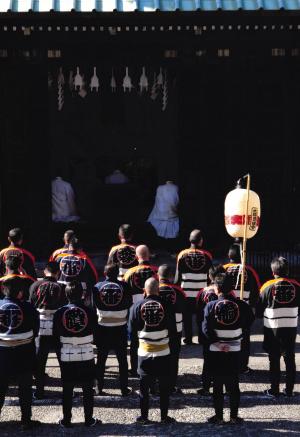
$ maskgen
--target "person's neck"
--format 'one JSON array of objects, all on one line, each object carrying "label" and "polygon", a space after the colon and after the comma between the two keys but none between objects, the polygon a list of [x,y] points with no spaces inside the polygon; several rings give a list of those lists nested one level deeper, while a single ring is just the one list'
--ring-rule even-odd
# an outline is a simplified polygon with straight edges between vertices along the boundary
[{"label": "person's neck", "polygon": [[7,275],[18,275],[21,273],[17,270],[8,270],[7,273]]},{"label": "person's neck", "polygon": [[10,242],[10,247],[20,247],[21,245],[21,243],[18,243]]},{"label": "person's neck", "polygon": [[105,280],[113,282],[115,282],[119,279],[117,277],[113,277],[105,276]]},{"label": "person's neck", "polygon": [[4,298],[12,301],[18,301],[19,300],[18,296],[14,297],[5,295]]},{"label": "person's neck", "polygon": [[200,248],[197,244],[193,243],[192,242],[190,247],[193,249],[200,249]]},{"label": "person's neck", "polygon": [[138,262],[139,264],[148,263],[151,261],[148,259],[139,259]]},{"label": "person's neck", "polygon": [[81,304],[82,303],[80,299],[76,299],[78,300],[70,301],[69,299],[68,304],[70,305],[74,304],[75,305]]},{"label": "person's neck", "polygon": [[130,241],[124,238],[120,238],[121,243],[124,244],[128,243]]},{"label": "person's neck", "polygon": [[45,276],[47,278],[57,279],[55,275],[56,274],[46,273]]}]

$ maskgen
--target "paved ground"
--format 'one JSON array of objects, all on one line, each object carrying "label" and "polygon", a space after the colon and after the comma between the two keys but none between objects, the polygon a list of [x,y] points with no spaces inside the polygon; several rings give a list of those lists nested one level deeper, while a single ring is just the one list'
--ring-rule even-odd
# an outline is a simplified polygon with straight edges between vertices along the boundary
[{"label": "paved ground", "polygon": [[[117,377],[118,370],[116,359],[110,355],[107,365],[105,390],[109,396],[95,398],[95,416],[104,421],[102,426],[90,430],[81,425],[83,420],[82,401],[81,395],[74,399],[73,417],[74,429],[65,431],[58,427],[57,423],[61,416],[61,404],[60,373],[56,359],[51,354],[48,364],[47,372],[49,376],[47,391],[49,399],[36,402],[33,408],[33,418],[41,421],[44,425],[32,433],[19,433],[17,426],[20,416],[15,387],[10,388],[7,400],[0,419],[0,437],[20,435],[53,437],[59,435],[94,436],[230,436],[238,434],[242,437],[275,436],[300,436],[300,395],[288,401],[284,396],[275,402],[266,397],[262,393],[264,389],[268,388],[268,359],[262,349],[261,322],[257,320],[253,329],[252,342],[252,355],[249,363],[254,370],[253,374],[241,377],[241,388],[242,392],[240,414],[246,421],[244,425],[235,427],[227,426],[218,427],[206,424],[206,419],[213,414],[211,398],[201,398],[195,393],[200,383],[199,373],[202,367],[202,355],[200,346],[182,346],[180,365],[179,385],[183,390],[184,395],[172,397],[170,405],[170,415],[177,418],[178,424],[166,427],[159,426],[158,401],[157,397],[151,400],[152,409],[150,417],[155,423],[148,427],[142,427],[134,424],[135,419],[139,412],[138,408],[139,402],[137,393],[138,389],[138,380],[129,378],[129,386],[134,387],[135,393],[126,399],[119,396]],[[99,271],[103,271],[106,255],[101,253],[93,257]],[[300,383],[300,337],[298,334],[297,343],[297,382]],[[160,257],[154,260],[158,265],[164,262],[175,263],[168,257]],[[298,383],[295,390],[300,392],[300,387]],[[40,263],[41,269],[44,263]]]},{"label": "paved ground", "polygon": [[[199,374],[202,364],[201,351],[199,346],[183,346],[181,354],[179,384],[183,389],[184,395],[173,397],[171,401],[170,415],[177,418],[178,424],[165,427],[156,423],[148,427],[141,427],[133,423],[138,413],[138,397],[136,393],[127,398],[120,398],[117,381],[117,364],[115,358],[110,356],[107,369],[105,390],[110,395],[95,398],[95,416],[102,419],[104,424],[96,429],[87,429],[80,424],[83,419],[83,412],[81,406],[82,400],[80,396],[74,400],[73,419],[75,425],[72,430],[61,430],[57,425],[58,420],[61,416],[59,368],[53,355],[49,358],[47,371],[49,375],[47,393],[50,398],[45,401],[38,401],[33,408],[33,417],[42,421],[44,425],[32,433],[18,433],[16,422],[20,417],[15,387],[11,388],[1,417],[0,428],[1,437],[14,435],[51,436],[62,435],[95,436],[103,435],[108,436],[204,436],[229,436],[239,434],[243,436],[262,436],[279,435],[300,436],[300,395],[289,401],[283,397],[275,402],[264,396],[262,392],[268,385],[268,360],[261,348],[260,322],[257,320],[252,338],[253,349],[250,364],[254,370],[253,374],[241,377],[241,387],[242,393],[240,414],[247,422],[242,426],[233,427],[228,425],[220,427],[206,424],[206,418],[213,414],[211,398],[200,398],[196,393],[196,389],[199,385]],[[159,418],[157,407],[159,400],[155,398],[151,401],[153,408],[150,418],[157,422]],[[297,361],[297,368],[300,369],[300,338],[298,334]],[[131,378],[129,385],[138,390],[138,381]],[[296,390],[300,392],[300,386],[296,385]]]}]

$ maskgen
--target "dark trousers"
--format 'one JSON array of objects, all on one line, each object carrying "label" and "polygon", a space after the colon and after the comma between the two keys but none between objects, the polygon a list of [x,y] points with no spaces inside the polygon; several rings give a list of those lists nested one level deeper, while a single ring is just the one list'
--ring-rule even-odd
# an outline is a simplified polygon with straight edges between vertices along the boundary
[{"label": "dark trousers", "polygon": [[153,382],[156,378],[159,384],[160,398],[160,403],[161,419],[167,418],[169,405],[170,383],[170,378],[169,374],[170,366],[170,356],[164,356],[162,357],[149,358],[139,357],[140,388],[140,403],[141,415],[144,419],[148,418],[149,406],[149,389],[153,386]]},{"label": "dark trousers", "polygon": [[179,358],[181,347],[181,342],[182,332],[178,333],[175,339],[170,342],[171,359],[170,372],[170,387],[171,391],[176,387],[178,374],[179,366]]},{"label": "dark trousers", "polygon": [[103,389],[105,368],[106,361],[110,350],[114,350],[119,364],[120,386],[121,392],[125,391],[128,385],[128,374],[127,351],[127,331],[126,326],[113,328],[109,327],[98,327],[97,348],[98,352],[97,357],[97,365],[96,372],[98,383],[98,387],[100,391]]},{"label": "dark trousers", "polygon": [[[25,372],[27,373],[22,373],[16,376],[16,380],[18,385],[18,392],[21,411],[21,418],[22,422],[26,422],[30,421],[32,413],[31,409],[32,403],[32,372]],[[5,399],[6,394],[8,389],[9,383],[8,377],[5,375],[0,375],[0,413],[3,406]]]},{"label": "dark trousers", "polygon": [[138,339],[132,339],[130,345],[130,361],[131,369],[133,372],[137,372],[138,362],[138,352],[139,343]]},{"label": "dark trousers", "polygon": [[[141,415],[144,419],[148,418],[149,406],[149,391],[153,384],[154,377],[146,375],[140,377],[140,403]],[[159,377],[158,375],[157,380],[158,378],[160,397],[160,403],[161,417],[162,419],[166,418],[168,414],[169,402],[169,396],[170,388],[169,381],[164,377]]]},{"label": "dark trousers", "polygon": [[209,368],[208,359],[209,346],[205,344],[203,344],[203,365],[201,378],[202,380],[202,386],[204,390],[209,391],[211,386],[212,386],[212,376]]},{"label": "dark trousers", "polygon": [[229,393],[230,407],[230,412],[231,418],[237,418],[240,399],[239,380],[240,358],[240,352],[214,352],[208,351],[207,356],[207,361],[213,382],[213,402],[216,416],[222,419],[223,415],[224,398],[223,389],[224,384]]},{"label": "dark trousers", "polygon": [[237,418],[240,399],[239,381],[238,372],[237,374],[222,376],[223,375],[217,376],[216,374],[213,378],[213,403],[215,411],[216,416],[223,419],[224,396],[223,391],[223,387],[225,384],[226,389],[229,393],[230,409],[230,418]]},{"label": "dark trousers", "polygon": [[183,319],[185,338],[186,342],[192,342],[193,332],[193,317],[196,312],[196,299],[194,298],[188,298],[187,297],[186,302],[185,310],[183,314]]},{"label": "dark trousers", "polygon": [[286,391],[289,395],[293,392],[295,381],[296,374],[295,353],[294,349],[290,349],[283,352],[277,351],[279,350],[269,353],[270,370],[270,374],[271,390],[275,393],[279,393],[280,375],[281,377],[280,364],[280,360],[281,356],[283,356],[286,368]]},{"label": "dark trousers", "polygon": [[248,367],[250,354],[250,329],[248,330],[244,330],[243,333],[243,337],[241,343],[240,366],[240,370],[243,371]]},{"label": "dark trousers", "polygon": [[36,382],[36,386],[37,392],[42,396],[44,392],[45,380],[45,373],[46,365],[49,353],[53,348],[55,351],[59,362],[59,350],[58,345],[53,336],[39,336],[39,344],[37,352],[36,373],[35,372]]},{"label": "dark trousers", "polygon": [[[84,408],[85,422],[89,422],[93,416],[94,397],[93,390],[93,380],[88,381],[80,382],[83,392],[83,404]],[[66,381],[62,381],[63,394],[62,398],[63,402],[63,417],[65,422],[71,422],[72,412],[71,414],[72,409],[73,391],[76,383],[70,381]]]}]

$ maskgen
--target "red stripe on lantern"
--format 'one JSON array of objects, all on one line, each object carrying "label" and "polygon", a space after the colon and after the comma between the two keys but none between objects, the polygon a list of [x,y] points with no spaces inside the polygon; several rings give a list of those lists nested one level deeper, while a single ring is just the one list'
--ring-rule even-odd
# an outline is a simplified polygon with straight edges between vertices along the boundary
[{"label": "red stripe on lantern", "polygon": [[[225,216],[225,225],[244,225],[245,223],[245,215],[235,215],[231,216]],[[260,218],[258,215],[256,218],[256,226],[258,227],[260,223]],[[252,219],[253,221],[252,215],[248,215],[248,224],[252,223]]]}]

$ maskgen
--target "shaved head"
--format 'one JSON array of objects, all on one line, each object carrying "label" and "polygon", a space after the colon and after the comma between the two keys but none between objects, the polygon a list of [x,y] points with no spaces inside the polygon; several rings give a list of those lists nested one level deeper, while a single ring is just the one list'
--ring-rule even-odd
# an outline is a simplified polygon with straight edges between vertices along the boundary
[{"label": "shaved head", "polygon": [[158,295],[159,293],[159,285],[158,281],[154,278],[148,278],[145,283],[144,287],[146,295]]},{"label": "shaved head", "polygon": [[197,229],[195,229],[191,232],[189,240],[190,242],[190,243],[201,247],[202,246],[203,238],[201,230]]},{"label": "shaved head", "polygon": [[160,279],[170,279],[172,275],[171,268],[166,264],[164,264],[160,266],[158,270],[158,275]]},{"label": "shaved head", "polygon": [[67,230],[64,234],[63,240],[65,244],[69,244],[72,238],[75,237],[75,233],[74,230]]},{"label": "shaved head", "polygon": [[136,249],[136,255],[139,261],[149,261],[150,255],[149,248],[145,245],[138,245]]}]

